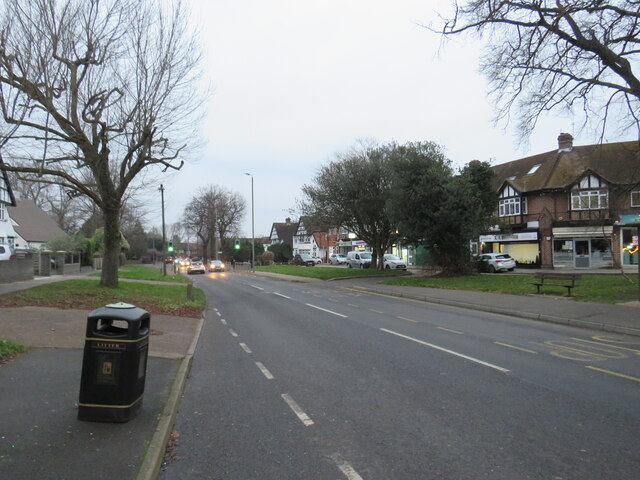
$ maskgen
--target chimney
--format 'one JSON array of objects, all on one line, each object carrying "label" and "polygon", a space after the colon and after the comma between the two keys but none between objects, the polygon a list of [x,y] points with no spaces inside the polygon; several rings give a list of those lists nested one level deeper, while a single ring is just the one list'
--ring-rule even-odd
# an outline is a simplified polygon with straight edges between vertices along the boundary
[{"label": "chimney", "polygon": [[558,137],[558,144],[559,152],[568,152],[572,150],[573,146],[573,138],[571,134],[567,133],[561,133]]}]

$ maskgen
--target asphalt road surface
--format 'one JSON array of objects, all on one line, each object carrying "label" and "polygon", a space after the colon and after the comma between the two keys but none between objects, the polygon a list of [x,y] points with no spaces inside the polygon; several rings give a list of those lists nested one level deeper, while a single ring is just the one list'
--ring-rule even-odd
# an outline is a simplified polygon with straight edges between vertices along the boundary
[{"label": "asphalt road surface", "polygon": [[209,308],[175,427],[178,437],[170,450],[160,479],[334,479],[338,480],[437,479],[547,479],[640,479],[640,339],[377,295],[363,294],[349,289],[349,282],[298,283],[231,273],[213,273],[196,279],[209,298]]}]

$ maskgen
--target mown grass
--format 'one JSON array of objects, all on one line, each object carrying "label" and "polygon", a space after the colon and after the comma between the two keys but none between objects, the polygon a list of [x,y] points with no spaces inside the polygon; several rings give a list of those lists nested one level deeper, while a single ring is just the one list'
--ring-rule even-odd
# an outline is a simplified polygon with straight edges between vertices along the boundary
[{"label": "mown grass", "polygon": [[206,305],[206,301],[203,291],[193,288],[194,300],[188,300],[187,295],[187,286],[155,284],[120,281],[118,288],[108,288],[98,287],[99,280],[83,279],[72,279],[38,286],[30,289],[7,294],[0,296],[0,307],[41,306],[68,309],[72,308],[76,309],[91,310],[113,303],[122,302],[133,304],[152,313],[196,317],[200,316]]},{"label": "mown grass", "polygon": [[[521,295],[536,294],[536,287],[532,284],[536,277],[532,274],[485,274],[451,278],[439,277],[404,277],[382,280],[382,284],[420,287],[462,290],[469,290]],[[621,303],[638,300],[638,276],[626,276],[615,274],[583,274],[571,294],[575,300],[580,301],[603,303]],[[568,290],[563,287],[544,287],[540,290],[544,295],[565,296]]]},{"label": "mown grass", "polygon": [[0,364],[21,353],[25,352],[28,348],[25,346],[6,339],[0,338]]},{"label": "mown grass", "polygon": [[[173,265],[167,265],[167,276],[163,275],[163,270],[161,265],[160,268],[152,266],[129,265],[120,268],[118,271],[119,278],[127,279],[140,280],[157,281],[177,283],[190,283],[191,279],[179,274],[173,274]],[[90,275],[94,277],[98,277],[102,274],[99,272]]]},{"label": "mown grass", "polygon": [[291,265],[272,265],[270,266],[262,266],[256,267],[256,271],[290,275],[326,280],[334,278],[344,278],[360,276],[375,276],[395,274],[403,274],[399,272],[382,271],[374,269],[353,269],[341,267],[310,267]]}]

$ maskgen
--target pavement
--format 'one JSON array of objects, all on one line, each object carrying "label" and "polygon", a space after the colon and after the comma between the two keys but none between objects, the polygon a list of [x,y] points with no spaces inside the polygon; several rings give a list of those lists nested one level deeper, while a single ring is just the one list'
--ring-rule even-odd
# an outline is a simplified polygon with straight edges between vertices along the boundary
[{"label": "pavement", "polygon": [[[0,366],[0,407],[3,412],[0,423],[0,480],[38,479],[42,480],[115,479],[155,480],[161,468],[204,318],[193,318],[152,315],[146,381],[142,407],[134,418],[125,423],[82,422],[77,419],[79,390],[88,311],[32,307],[0,309],[0,336],[28,345],[30,351]],[[626,305],[610,305],[576,302],[568,298],[543,295],[507,295],[476,292],[380,285],[376,278],[353,278],[335,282],[336,287],[516,316],[527,319],[565,324],[582,328],[640,336],[640,301]],[[1,295],[72,276],[42,278],[0,286]],[[289,281],[310,281],[306,279],[278,276]]]}]

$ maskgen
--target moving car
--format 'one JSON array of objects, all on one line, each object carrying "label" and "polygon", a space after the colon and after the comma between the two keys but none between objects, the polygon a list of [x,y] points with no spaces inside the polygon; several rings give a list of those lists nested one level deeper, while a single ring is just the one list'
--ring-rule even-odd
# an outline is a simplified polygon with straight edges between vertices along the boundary
[{"label": "moving car", "polygon": [[225,265],[222,261],[218,260],[212,260],[210,263],[209,267],[209,271],[217,271],[224,272],[225,270]]},{"label": "moving car", "polygon": [[384,268],[387,269],[401,269],[406,270],[407,266],[406,262],[400,257],[396,255],[392,254],[384,254],[383,258]]},{"label": "moving car", "polygon": [[331,254],[329,258],[329,263],[333,265],[337,265],[346,264],[347,262],[347,258],[345,255],[339,254]]},{"label": "moving car", "polygon": [[516,266],[516,262],[510,255],[503,253],[486,253],[478,256],[477,259],[477,263],[479,271],[485,271],[490,273],[494,273],[502,271],[513,271]]},{"label": "moving car", "polygon": [[13,249],[13,247],[7,244],[0,244],[0,260],[10,260],[16,258],[15,256],[15,252]]},{"label": "moving car", "polygon": [[187,268],[187,274],[189,274],[200,273],[205,274],[205,269],[204,264],[200,261],[194,261],[190,263],[190,264]]},{"label": "moving car", "polygon": [[347,253],[347,264],[349,268],[369,268],[372,260],[372,256],[370,252],[358,251],[352,251]]},{"label": "moving car", "polygon": [[296,254],[294,258],[294,264],[297,265],[311,266],[315,266],[316,262],[312,256],[308,254]]},{"label": "moving car", "polygon": [[165,259],[165,263],[168,264],[173,264],[173,258],[171,257],[166,257]]}]

